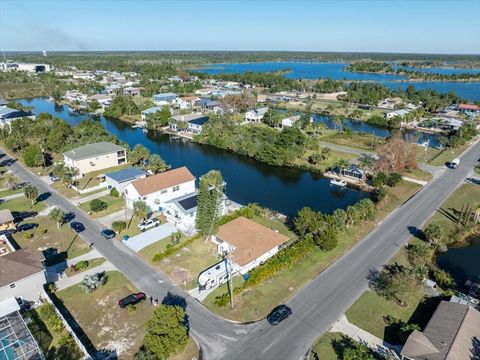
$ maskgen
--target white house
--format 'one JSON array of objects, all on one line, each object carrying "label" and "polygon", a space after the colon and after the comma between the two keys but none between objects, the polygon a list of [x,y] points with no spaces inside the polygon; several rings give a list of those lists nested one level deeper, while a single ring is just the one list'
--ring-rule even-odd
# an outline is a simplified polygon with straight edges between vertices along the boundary
[{"label": "white house", "polygon": [[200,100],[201,99],[195,96],[191,96],[187,97],[177,98],[177,100],[175,102],[178,108],[183,110],[192,108],[195,104],[196,102]]},{"label": "white house", "polygon": [[153,95],[153,101],[157,106],[161,106],[170,104],[174,102],[178,99],[178,95],[174,93],[161,93]]},{"label": "white house", "polygon": [[4,63],[0,63],[0,69],[4,71],[11,71],[9,70],[18,71],[22,71],[36,73],[50,72],[51,68],[49,64],[31,63],[19,63],[8,62]]},{"label": "white house", "polygon": [[123,194],[125,186],[126,186],[135,180],[147,177],[147,172],[141,168],[135,167],[128,168],[109,173],[105,174],[105,179],[108,189],[114,188],[121,194]]},{"label": "white house", "polygon": [[145,110],[141,111],[141,119],[144,123],[146,121],[149,114],[153,114],[157,112],[162,110],[162,107],[158,106],[154,106],[154,107],[149,108]]},{"label": "white house", "polygon": [[88,97],[88,96],[82,93],[77,90],[67,90],[65,95],[65,99],[69,101],[76,101],[83,102],[87,101]]},{"label": "white house", "polygon": [[291,127],[302,117],[299,115],[294,115],[296,116],[292,116],[282,119],[281,124],[281,128],[290,127]]},{"label": "white house", "polygon": [[195,193],[195,178],[185,166],[180,168],[174,169],[141,179],[134,180],[124,188],[124,192],[126,200],[126,204],[128,208],[132,209],[135,201],[144,201],[150,207],[151,211],[162,211],[168,201],[190,194]]},{"label": "white house", "polygon": [[169,126],[172,131],[178,131],[178,122],[186,122],[188,125],[187,131],[192,132],[197,134],[201,132],[205,123],[209,120],[208,116],[204,115],[200,113],[190,113],[192,114],[179,115],[173,116]]},{"label": "white house", "polygon": [[35,119],[35,115],[33,113],[24,111],[22,110],[12,109],[5,106],[1,107],[0,108],[0,127],[2,127],[7,124],[10,125],[12,121],[22,118],[27,117],[33,119]]},{"label": "white house", "polygon": [[402,109],[398,110],[397,110],[386,113],[385,116],[388,120],[389,119],[396,117],[400,117],[402,118],[411,112],[409,111],[411,110]]},{"label": "white house", "polygon": [[394,107],[403,103],[403,99],[399,97],[394,97],[392,98],[387,98],[378,102],[378,107],[380,108],[389,109],[393,109],[396,108]]},{"label": "white house", "polygon": [[250,110],[246,112],[244,117],[244,121],[250,123],[261,123],[265,114],[269,109],[268,107],[264,107],[256,109]]}]

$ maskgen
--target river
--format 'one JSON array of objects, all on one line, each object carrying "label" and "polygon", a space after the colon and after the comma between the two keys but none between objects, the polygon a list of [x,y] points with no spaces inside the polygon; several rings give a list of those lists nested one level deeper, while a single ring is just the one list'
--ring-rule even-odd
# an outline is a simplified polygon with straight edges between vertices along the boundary
[{"label": "river", "polygon": [[[258,203],[263,206],[280,212],[290,217],[294,216],[298,210],[305,206],[324,212],[329,213],[338,208],[344,208],[369,196],[365,193],[351,189],[340,189],[331,186],[328,179],[305,171],[267,165],[250,158],[234,154],[214,147],[198,145],[189,141],[174,141],[168,135],[145,133],[140,129],[132,128],[127,124],[121,121],[99,117],[98,121],[104,126],[106,130],[128,144],[133,148],[137,144],[141,144],[148,148],[150,152],[159,154],[166,162],[174,167],[187,166],[197,178],[212,169],[220,170],[227,183],[227,194],[232,200],[243,204],[252,203]],[[67,106],[57,106],[52,102],[43,98],[18,100],[20,103],[33,107],[36,114],[45,112],[63,119],[71,125],[77,124],[90,116],[70,112]]]},{"label": "river", "polygon": [[[280,71],[288,68],[292,70],[284,75],[285,77],[293,79],[310,79],[327,78],[339,80],[371,81],[380,83],[394,90],[405,89],[410,85],[414,85],[418,89],[431,89],[442,93],[453,92],[463,98],[473,101],[480,101],[480,82],[449,82],[433,81],[427,82],[411,81],[407,81],[405,76],[390,74],[362,73],[348,72],[343,69],[348,65],[345,63],[323,63],[287,61],[289,62],[272,62],[242,63],[212,64],[198,70],[211,74],[228,73],[263,72]],[[412,68],[410,69],[421,71],[444,74],[460,73],[479,73],[480,69],[427,68]]]}]

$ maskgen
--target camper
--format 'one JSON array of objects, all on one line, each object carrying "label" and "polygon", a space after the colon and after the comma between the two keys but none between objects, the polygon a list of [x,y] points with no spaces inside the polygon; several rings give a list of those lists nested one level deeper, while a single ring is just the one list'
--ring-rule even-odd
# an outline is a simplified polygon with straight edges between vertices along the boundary
[{"label": "camper", "polygon": [[449,166],[449,167],[453,169],[457,168],[460,163],[460,159],[458,158],[453,159],[450,163]]}]

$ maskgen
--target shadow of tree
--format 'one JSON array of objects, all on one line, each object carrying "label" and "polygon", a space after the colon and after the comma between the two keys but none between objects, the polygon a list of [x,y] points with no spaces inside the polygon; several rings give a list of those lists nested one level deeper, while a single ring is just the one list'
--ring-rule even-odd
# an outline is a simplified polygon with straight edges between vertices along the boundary
[{"label": "shadow of tree", "polygon": [[476,336],[472,338],[472,343],[470,360],[480,360],[480,341]]}]

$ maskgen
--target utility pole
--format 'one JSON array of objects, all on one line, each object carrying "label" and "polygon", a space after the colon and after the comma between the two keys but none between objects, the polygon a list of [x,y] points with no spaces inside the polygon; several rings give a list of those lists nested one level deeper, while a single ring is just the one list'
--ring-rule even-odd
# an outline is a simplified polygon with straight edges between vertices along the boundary
[{"label": "utility pole", "polygon": [[233,293],[232,264],[232,255],[231,246],[229,243],[229,249],[225,255],[224,255],[226,266],[227,272],[228,286],[230,298],[230,306],[232,310],[234,306],[233,299]]}]

